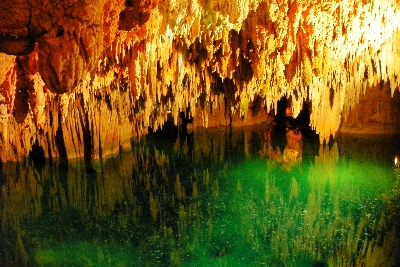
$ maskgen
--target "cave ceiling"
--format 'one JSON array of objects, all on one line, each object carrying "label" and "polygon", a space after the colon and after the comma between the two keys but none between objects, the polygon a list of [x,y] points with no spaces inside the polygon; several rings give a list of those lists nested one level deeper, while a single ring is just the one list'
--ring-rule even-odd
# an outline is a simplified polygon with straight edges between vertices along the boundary
[{"label": "cave ceiling", "polygon": [[356,1],[348,0],[307,1],[295,0],[174,1],[92,0],[77,1],[73,0],[0,1],[0,141],[1,159],[13,160],[27,154],[34,143],[40,143],[48,157],[101,157],[105,143],[111,144],[112,152],[132,136],[139,136],[146,133],[149,127],[156,129],[164,124],[169,113],[177,122],[180,111],[190,110],[190,115],[203,126],[213,125],[211,117],[219,112],[225,116],[236,115],[245,120],[254,101],[260,101],[267,112],[276,110],[278,101],[283,97],[290,99],[294,118],[298,115],[307,100],[310,104],[310,125],[319,134],[321,143],[337,132],[341,123],[368,87],[389,84],[392,96],[399,86],[400,59],[400,2],[396,0],[379,1],[371,0]]}]

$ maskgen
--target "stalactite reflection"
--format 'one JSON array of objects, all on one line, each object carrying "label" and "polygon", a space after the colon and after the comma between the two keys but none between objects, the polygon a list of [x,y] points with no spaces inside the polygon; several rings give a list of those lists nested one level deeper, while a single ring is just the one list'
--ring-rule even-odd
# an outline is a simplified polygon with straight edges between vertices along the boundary
[{"label": "stalactite reflection", "polygon": [[1,166],[1,209],[0,266],[90,266],[207,266],[261,265],[274,266],[391,266],[398,264],[398,245],[399,183],[392,168],[392,154],[387,162],[380,146],[344,136],[331,146],[312,143],[299,132],[289,130],[281,131],[284,149],[278,154],[279,148],[272,147],[271,135],[276,134],[268,125],[233,130],[213,129],[195,130],[191,136],[178,132],[165,139],[161,139],[162,133],[156,133],[139,140],[132,140],[131,148],[87,166],[83,159],[60,164],[55,161],[38,168],[30,158],[20,162],[3,162]]}]

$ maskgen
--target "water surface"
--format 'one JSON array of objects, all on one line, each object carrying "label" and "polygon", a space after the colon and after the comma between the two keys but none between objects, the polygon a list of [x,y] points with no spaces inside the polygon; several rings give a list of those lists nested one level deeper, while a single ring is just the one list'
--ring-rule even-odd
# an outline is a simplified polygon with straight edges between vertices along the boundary
[{"label": "water surface", "polygon": [[38,164],[28,159],[22,162],[3,162],[1,168],[1,227],[0,248],[1,266],[398,266],[399,186],[392,159],[400,151],[397,136],[372,136],[366,137],[342,135],[326,145],[319,145],[313,135],[270,131],[267,126],[234,129],[202,129],[188,135],[175,132],[154,134],[140,140],[132,140],[132,148],[87,166],[80,159],[59,164],[55,161]]}]

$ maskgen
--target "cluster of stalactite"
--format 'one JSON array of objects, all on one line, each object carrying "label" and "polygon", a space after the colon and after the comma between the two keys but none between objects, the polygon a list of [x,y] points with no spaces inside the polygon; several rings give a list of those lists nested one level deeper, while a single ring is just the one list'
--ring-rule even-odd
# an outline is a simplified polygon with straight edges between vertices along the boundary
[{"label": "cluster of stalactite", "polygon": [[[63,151],[53,144],[58,143],[67,150],[67,157],[81,156],[83,148],[77,148],[84,138],[89,139],[86,148],[88,157],[101,150],[104,140],[114,140],[108,147],[116,147],[130,135],[142,135],[148,127],[157,128],[163,126],[169,112],[177,123],[181,110],[208,127],[212,114],[222,110],[226,118],[233,115],[246,119],[250,108],[254,109],[254,104],[269,111],[276,110],[278,100],[284,97],[291,99],[293,117],[297,116],[303,107],[304,100],[311,103],[311,125],[320,136],[321,143],[337,131],[342,121],[368,86],[377,86],[381,81],[390,83],[392,93],[398,86],[400,65],[397,61],[400,55],[398,25],[400,15],[397,1],[310,1],[278,1],[163,1],[159,2],[105,1],[96,6],[88,1],[86,5],[72,7],[68,19],[58,21],[36,36],[36,43],[26,55],[12,55],[0,54],[0,114],[2,149],[18,155],[25,155],[37,139],[48,155],[59,156]],[[12,54],[9,44],[1,43],[0,50]],[[110,120],[118,120],[109,130],[104,124]],[[14,159],[14,155],[7,155],[4,159]],[[55,139],[56,131],[63,138]],[[79,20],[88,16],[88,22]],[[103,134],[95,136],[96,131]]]}]

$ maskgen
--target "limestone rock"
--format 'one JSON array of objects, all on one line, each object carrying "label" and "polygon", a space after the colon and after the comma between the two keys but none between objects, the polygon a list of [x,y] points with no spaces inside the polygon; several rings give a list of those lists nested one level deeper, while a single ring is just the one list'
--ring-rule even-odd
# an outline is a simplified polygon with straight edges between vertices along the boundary
[{"label": "limestone rock", "polygon": [[[398,1],[352,1],[346,0],[317,2],[297,0],[206,1],[160,0],[133,1],[113,0],[85,0],[29,1],[19,0],[0,3],[0,53],[0,117],[4,127],[0,149],[7,152],[3,158],[16,158],[27,153],[34,141],[39,140],[49,155],[101,157],[105,142],[112,152],[131,135],[143,135],[149,127],[160,128],[170,115],[177,124],[180,112],[189,112],[196,125],[208,126],[242,120],[261,121],[248,115],[255,103],[265,111],[263,117],[276,110],[278,100],[285,96],[291,100],[293,116],[298,116],[304,101],[309,101],[311,108],[310,124],[320,135],[321,143],[334,134],[368,88],[387,82],[393,95],[399,84],[400,35],[398,31],[400,18]],[[106,124],[98,118],[108,118],[110,125]],[[10,136],[10,130],[23,139]],[[43,138],[47,133],[50,139]]]}]

